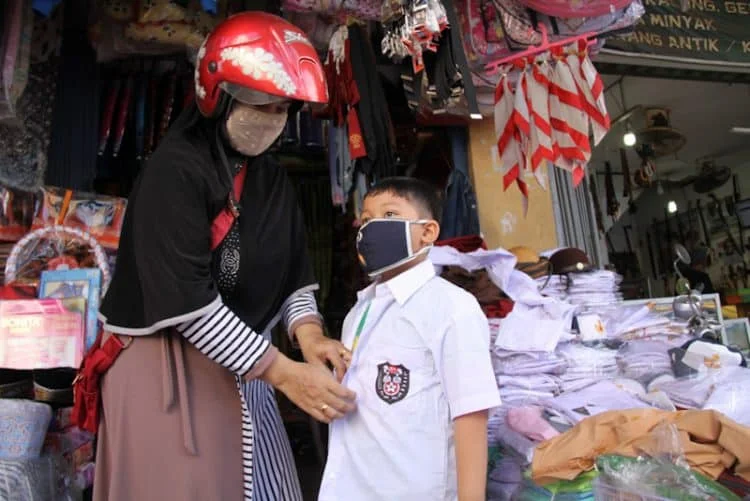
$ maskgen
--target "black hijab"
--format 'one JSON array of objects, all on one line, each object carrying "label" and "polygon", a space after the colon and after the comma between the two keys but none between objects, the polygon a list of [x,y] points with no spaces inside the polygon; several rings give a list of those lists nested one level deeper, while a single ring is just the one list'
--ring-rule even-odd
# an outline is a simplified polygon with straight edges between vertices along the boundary
[{"label": "black hijab", "polygon": [[220,296],[216,282],[218,253],[210,250],[210,229],[212,221],[226,204],[230,193],[232,164],[248,160],[247,175],[240,203],[240,277],[231,297],[221,298],[239,317],[257,331],[263,331],[273,319],[287,298],[298,291],[317,288],[307,252],[303,218],[286,172],[267,154],[247,160],[227,148],[220,132],[221,121],[203,119],[194,103],[183,112],[152,156],[137,180],[131,196],[122,231],[115,274],[99,312],[108,330],[123,334],[144,335],[199,317],[214,307]]}]

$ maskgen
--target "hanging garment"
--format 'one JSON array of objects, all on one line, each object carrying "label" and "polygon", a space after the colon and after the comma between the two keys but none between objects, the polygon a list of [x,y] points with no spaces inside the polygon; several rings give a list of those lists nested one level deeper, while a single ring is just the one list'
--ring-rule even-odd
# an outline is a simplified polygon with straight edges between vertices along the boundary
[{"label": "hanging garment", "polygon": [[585,41],[579,42],[579,52],[567,54],[566,61],[570,69],[589,125],[594,139],[594,146],[598,145],[607,133],[609,129],[609,117],[606,113],[602,113],[593,94],[593,90],[586,79],[583,69],[583,62],[584,58],[588,57],[585,48]]},{"label": "hanging garment", "polygon": [[620,205],[615,192],[612,167],[610,163],[606,161],[605,168],[605,190],[606,196],[607,214],[614,219],[616,219],[619,213]]},{"label": "hanging garment", "polygon": [[573,183],[576,187],[582,180],[585,174],[584,168],[590,157],[591,151],[588,135],[588,123],[572,72],[558,52],[556,62],[550,71],[550,122],[552,127],[553,147],[556,156],[555,165],[570,171],[573,175]]},{"label": "hanging garment", "polygon": [[136,102],[135,111],[135,142],[136,160],[140,161],[144,158],[146,149],[146,114],[148,94],[148,78],[143,74],[138,77]]},{"label": "hanging garment", "polygon": [[122,95],[120,100],[118,112],[116,119],[115,134],[112,155],[113,157],[117,157],[119,153],[125,133],[125,130],[129,113],[131,107],[131,103],[134,87],[134,81],[132,76],[129,76],[126,80]]},{"label": "hanging garment", "polygon": [[[362,134],[367,155],[357,160],[357,168],[366,174],[379,178],[391,177],[398,174],[393,145],[389,108],[380,79],[373,51],[368,38],[358,25],[349,26],[348,38],[350,42],[350,56],[353,76],[360,94],[360,100],[356,107],[361,124]],[[355,146],[350,143],[350,149]]]},{"label": "hanging garment", "polygon": [[612,10],[623,9],[629,5],[633,0],[585,0],[581,1],[561,0],[519,0],[517,1],[530,9],[551,16],[556,16],[564,18],[577,17],[591,17],[605,15],[611,12]]},{"label": "hanging garment", "polygon": [[339,145],[341,129],[332,124],[328,127],[328,156],[329,174],[331,185],[331,198],[333,206],[339,208],[344,208],[346,203],[347,198],[343,186],[343,181],[340,167],[342,160]]},{"label": "hanging garment", "polygon": [[607,110],[604,92],[604,84],[600,76],[590,59],[588,52],[587,50],[581,57],[581,70],[590,89],[600,115],[603,119],[603,126],[609,130],[610,125],[610,118]]},{"label": "hanging garment", "polygon": [[520,150],[520,157],[519,161],[521,168],[521,172],[520,176],[523,177],[523,172],[529,169],[531,157],[530,143],[531,129],[531,119],[529,107],[529,102],[527,98],[528,88],[526,83],[528,75],[528,69],[525,65],[519,74],[514,95],[514,106],[512,119],[516,129],[515,134]]},{"label": "hanging garment", "polygon": [[530,117],[527,98],[526,74],[525,69],[520,74],[516,87],[514,97],[514,106],[512,119],[515,129],[513,133],[515,141],[518,146],[519,158],[519,170],[516,182],[523,196],[524,214],[528,209],[528,191],[525,179],[525,172],[529,169],[530,153],[529,149],[530,145],[529,137],[531,128]]},{"label": "hanging garment", "polygon": [[559,40],[587,33],[596,33],[598,39],[618,35],[629,32],[643,15],[645,10],[641,0],[631,0],[626,7],[619,9],[611,8],[605,13],[595,16],[558,17],[546,15],[536,11],[532,11],[532,20],[536,19],[536,24],[545,24],[548,34],[551,41]]},{"label": "hanging garment", "polygon": [[16,117],[16,100],[13,96],[13,87],[16,65],[22,40],[24,17],[24,0],[10,0],[4,3],[2,15],[2,29],[0,33],[0,121]]},{"label": "hanging garment", "polygon": [[105,152],[110,138],[115,117],[115,112],[122,82],[120,79],[116,79],[112,84],[108,91],[106,102],[100,122],[98,153],[101,157]]},{"label": "hanging garment", "polygon": [[497,141],[498,158],[503,172],[503,185],[505,191],[515,181],[523,194],[525,208],[527,206],[528,194],[527,186],[522,177],[522,170],[524,166],[521,152],[520,137],[517,131],[514,116],[515,97],[510,85],[507,72],[501,78],[495,91],[495,112],[494,116]]},{"label": "hanging garment", "polygon": [[361,114],[358,108],[361,98],[359,87],[355,79],[353,71],[351,45],[348,29],[343,25],[334,35],[332,39],[325,65],[326,74],[329,85],[329,107],[334,125],[342,128],[348,133],[348,150],[352,160],[362,158],[368,155],[367,145],[362,128]]},{"label": "hanging garment", "polygon": [[539,167],[546,167],[546,162],[554,162],[554,153],[552,141],[552,132],[549,114],[549,88],[548,71],[540,68],[538,64],[533,64],[530,73],[524,81],[526,83],[528,107],[532,124],[530,138],[530,152],[531,156],[530,167],[540,185],[544,186],[544,174],[546,170]]},{"label": "hanging garment", "polygon": [[52,132],[49,148],[49,163],[45,179],[47,185],[62,186],[76,190],[91,191],[96,174],[97,160],[97,127],[99,116],[99,82],[95,51],[91,47],[87,35],[87,18],[78,14],[78,9],[83,9],[83,0],[64,2],[65,8],[61,66],[58,81],[52,123]]},{"label": "hanging garment", "polygon": [[473,71],[482,72],[486,64],[498,58],[506,56],[511,52],[504,38],[504,29],[502,21],[498,16],[485,6],[491,5],[490,0],[454,0],[456,13],[459,22],[462,44],[470,67]]},{"label": "hanging garment", "polygon": [[443,213],[441,223],[440,240],[480,234],[480,227],[478,215],[476,197],[471,182],[468,169],[467,138],[466,130],[462,128],[451,128],[448,134],[451,142],[452,160],[453,167],[447,182],[444,195]]},{"label": "hanging garment", "polygon": [[9,127],[0,125],[0,182],[5,185],[27,191],[34,191],[43,187],[45,171],[47,166],[47,151],[52,130],[52,111],[54,107],[59,62],[55,57],[46,62],[31,64],[30,77],[26,90],[18,103],[18,111],[24,127]]}]

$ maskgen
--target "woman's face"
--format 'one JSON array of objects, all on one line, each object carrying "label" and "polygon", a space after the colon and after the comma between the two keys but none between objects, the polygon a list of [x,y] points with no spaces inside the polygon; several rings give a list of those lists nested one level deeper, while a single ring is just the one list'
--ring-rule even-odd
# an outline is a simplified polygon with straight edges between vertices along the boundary
[{"label": "woman's face", "polygon": [[261,105],[249,105],[234,100],[227,116],[226,129],[228,140],[233,149],[244,155],[252,157],[260,155],[270,148],[282,132],[286,124],[290,103],[287,101],[277,102]]}]

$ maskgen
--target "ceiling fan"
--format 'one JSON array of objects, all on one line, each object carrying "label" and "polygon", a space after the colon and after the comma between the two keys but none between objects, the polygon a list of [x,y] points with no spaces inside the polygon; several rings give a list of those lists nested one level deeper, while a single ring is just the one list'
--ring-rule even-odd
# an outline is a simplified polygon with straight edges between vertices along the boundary
[{"label": "ceiling fan", "polygon": [[674,189],[685,188],[692,185],[695,192],[699,194],[705,194],[713,191],[722,186],[730,180],[732,175],[731,170],[728,166],[719,166],[713,161],[704,161],[698,168],[696,174],[688,176],[679,180],[667,180],[661,179],[661,183],[665,189]]},{"label": "ceiling fan", "polygon": [[654,108],[645,109],[646,127],[637,133],[638,143],[641,145],[648,145],[653,156],[657,158],[666,156],[675,153],[684,147],[687,142],[686,137],[680,132],[671,126],[670,114],[670,110],[666,108]]}]

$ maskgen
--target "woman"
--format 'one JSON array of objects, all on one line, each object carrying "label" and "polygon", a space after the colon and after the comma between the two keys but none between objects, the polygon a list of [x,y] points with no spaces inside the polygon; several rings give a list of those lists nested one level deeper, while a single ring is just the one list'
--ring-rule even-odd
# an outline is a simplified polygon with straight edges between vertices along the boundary
[{"label": "woman", "polygon": [[[100,310],[106,336],[117,336],[124,347],[103,379],[94,499],[102,501],[147,500],[291,500],[302,499],[290,448],[274,398],[273,386],[318,420],[328,423],[353,409],[353,394],[339,385],[324,365],[328,361],[342,374],[345,351],[340,343],[325,338],[313,293],[316,286],[306,250],[302,217],[285,171],[264,154],[282,132],[290,109],[302,101],[327,102],[327,89],[320,61],[303,32],[279,17],[250,11],[227,19],[211,33],[199,51],[195,71],[196,104],[178,119],[145,168],[132,193],[122,233],[115,275]],[[309,364],[293,363],[270,345],[268,332],[280,319],[298,341]]]}]

